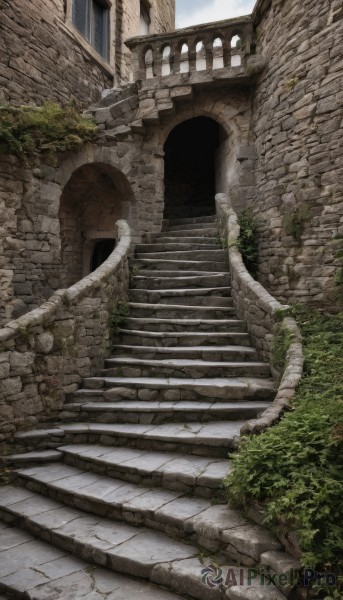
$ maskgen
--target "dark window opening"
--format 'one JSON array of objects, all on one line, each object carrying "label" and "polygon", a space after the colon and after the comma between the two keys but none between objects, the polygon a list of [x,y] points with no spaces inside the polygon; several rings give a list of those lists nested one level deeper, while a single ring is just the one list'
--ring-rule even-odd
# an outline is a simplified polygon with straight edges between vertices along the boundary
[{"label": "dark window opening", "polygon": [[205,117],[196,117],[179,125],[171,132],[164,146],[165,156],[165,204],[164,217],[168,219],[174,218],[207,216],[215,213],[215,201],[216,151],[222,141],[221,137],[223,130],[213,119]]},{"label": "dark window opening", "polygon": [[140,34],[143,35],[148,35],[150,31],[151,20],[150,13],[150,6],[143,0],[141,0],[140,5]]},{"label": "dark window opening", "polygon": [[105,60],[108,60],[109,50],[109,9],[107,3],[103,0],[73,0],[73,8],[72,17],[73,23],[78,30],[83,36]]},{"label": "dark window opening", "polygon": [[98,268],[110,255],[114,249],[116,244],[116,240],[112,239],[107,239],[105,240],[101,240],[96,243],[94,248],[92,257],[91,262],[91,270],[92,272]]}]

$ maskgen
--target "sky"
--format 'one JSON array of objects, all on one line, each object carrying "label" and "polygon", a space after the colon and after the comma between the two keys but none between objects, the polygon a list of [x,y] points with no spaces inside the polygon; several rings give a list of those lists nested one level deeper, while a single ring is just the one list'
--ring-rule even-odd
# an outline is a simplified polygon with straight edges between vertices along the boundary
[{"label": "sky", "polygon": [[179,28],[187,27],[192,25],[231,18],[244,15],[250,14],[255,4],[255,0],[176,0],[176,27]]}]

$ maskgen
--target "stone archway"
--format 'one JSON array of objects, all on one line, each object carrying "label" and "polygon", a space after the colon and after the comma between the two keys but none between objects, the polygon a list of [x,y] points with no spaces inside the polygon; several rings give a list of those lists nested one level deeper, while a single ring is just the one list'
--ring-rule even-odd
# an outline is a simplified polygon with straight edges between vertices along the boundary
[{"label": "stone archway", "polygon": [[[129,219],[131,206],[134,200],[131,188],[125,176],[115,168],[109,165],[101,163],[88,163],[80,167],[73,172],[61,195],[59,212],[61,247],[61,286],[68,287],[89,273],[101,263],[101,256],[106,259],[109,247],[115,247],[115,222],[121,218]],[[101,253],[97,252],[100,242],[105,242]]]},{"label": "stone archway", "polygon": [[204,216],[215,213],[215,195],[217,191],[218,167],[218,157],[220,153],[220,149],[227,138],[227,134],[221,125],[212,118],[204,116],[197,116],[178,124],[169,134],[164,146],[165,158],[165,198],[164,217],[168,219],[172,218]]}]

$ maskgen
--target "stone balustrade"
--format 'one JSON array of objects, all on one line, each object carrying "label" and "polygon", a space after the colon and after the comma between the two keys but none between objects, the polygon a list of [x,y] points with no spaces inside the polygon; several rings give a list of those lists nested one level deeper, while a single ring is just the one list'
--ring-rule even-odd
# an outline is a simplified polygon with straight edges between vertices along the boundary
[{"label": "stone balustrade", "polygon": [[131,231],[126,222],[122,220],[116,223],[118,244],[108,259],[95,271],[74,285],[67,289],[57,291],[40,307],[8,323],[0,332],[0,442],[10,438],[16,430],[23,428],[31,428],[40,422],[56,418],[64,402],[66,394],[76,391],[84,378],[93,375],[99,371],[111,350],[111,343],[109,329],[109,319],[118,302],[124,301],[127,296],[129,277],[128,259],[132,243]]},{"label": "stone balustrade", "polygon": [[125,44],[131,49],[134,75],[134,80],[141,80],[180,74],[190,74],[201,71],[212,72],[221,71],[225,69],[229,71],[228,76],[235,77],[241,72],[246,72],[247,58],[253,53],[253,24],[251,16],[245,17],[182,29],[168,34],[137,37],[129,39]]},{"label": "stone balustrade", "polygon": [[[240,229],[230,198],[223,194],[216,194],[216,209],[220,235],[227,249],[229,266],[230,266],[232,296],[238,317],[245,320],[254,345],[257,349],[261,358],[270,362],[274,379],[279,382],[277,394],[272,405],[258,418],[248,422],[241,428],[241,435],[259,433],[269,427],[280,418],[282,413],[294,397],[296,389],[302,377],[304,361],[302,347],[302,340],[300,331],[295,320],[287,315],[290,306],[283,305],[267,292],[265,288],[248,273],[237,245]],[[272,346],[276,328],[280,323],[290,341],[284,367],[281,372],[273,365]]]}]

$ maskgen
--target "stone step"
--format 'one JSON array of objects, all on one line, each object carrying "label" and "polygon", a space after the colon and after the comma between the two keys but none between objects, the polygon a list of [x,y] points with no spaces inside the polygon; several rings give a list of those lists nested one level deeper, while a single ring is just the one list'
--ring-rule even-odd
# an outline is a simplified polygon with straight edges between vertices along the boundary
[{"label": "stone step", "polygon": [[[123,522],[127,523],[131,534],[131,526],[142,528],[152,529],[188,542],[210,552],[221,552],[226,560],[238,562],[247,566],[258,565],[262,553],[269,551],[280,551],[283,547],[265,529],[250,522],[237,511],[224,504],[212,506],[209,500],[203,498],[185,497],[182,492],[147,487],[83,470],[63,464],[40,466],[16,470],[18,482],[34,493],[32,497],[19,503],[19,508],[14,504],[2,507],[0,497],[0,508],[17,517],[30,519],[33,504],[41,505],[45,513],[49,511],[49,498],[51,498],[52,523],[56,515],[55,501],[65,504],[80,513],[75,517],[82,529],[82,519],[90,518],[83,511],[100,516],[101,528],[106,527],[114,532],[116,525],[123,533]],[[178,542],[168,537],[173,543]]]},{"label": "stone step", "polygon": [[180,242],[183,238],[196,237],[209,238],[213,239],[217,239],[218,233],[218,229],[213,227],[207,228],[196,228],[186,229],[183,225],[183,228],[179,230],[172,229],[165,232],[154,234],[154,241],[158,241],[162,237],[167,236],[176,240],[180,240]]},{"label": "stone step", "polygon": [[[15,439],[19,444],[24,444],[28,451],[51,448],[56,448],[61,445],[77,443],[99,443],[107,445],[120,446],[125,445],[132,448],[137,448],[185,453],[218,458],[224,458],[235,446],[237,437],[245,421],[220,421],[207,423],[173,423],[158,425],[82,423],[68,424],[59,421],[56,429],[42,429],[16,434]],[[110,386],[113,382],[108,378],[107,382]]]},{"label": "stone step", "polygon": [[171,278],[181,278],[198,276],[200,277],[204,277],[216,274],[223,273],[228,274],[226,270],[224,271],[201,271],[189,270],[191,271],[183,270],[170,270],[172,271],[164,270],[152,270],[146,269],[142,270],[138,269],[132,275],[134,276],[139,275],[147,277],[152,276],[150,277]]},{"label": "stone step", "polygon": [[216,236],[217,231],[217,227],[215,221],[207,222],[197,221],[189,223],[189,222],[185,223],[182,219],[182,222],[178,224],[173,223],[173,219],[169,222],[168,233],[174,231],[178,231],[176,232],[182,231],[205,230],[210,230],[208,229],[214,230]]},{"label": "stone step", "polygon": [[[185,600],[185,595],[178,596],[146,581],[121,575],[108,568],[101,566],[94,568],[92,553],[84,539],[81,552],[85,560],[79,558],[76,546],[70,539],[71,551],[62,549],[44,541],[39,540],[33,535],[22,529],[0,522],[1,537],[0,562],[0,587],[5,589],[10,598],[23,598],[30,600],[120,600],[127,598],[145,600]],[[10,493],[22,492],[22,502],[34,497],[30,491],[11,488]],[[23,519],[8,511],[8,518],[15,521]],[[27,528],[37,528],[34,524],[35,515],[29,515],[32,519]],[[54,535],[46,529],[46,536],[50,541]],[[71,514],[71,510],[62,506],[61,510]],[[0,600],[6,597],[2,593]]]},{"label": "stone step", "polygon": [[62,453],[56,450],[44,450],[46,451],[29,452],[27,453],[10,455],[3,457],[3,461],[8,464],[13,464],[18,466],[27,464],[40,463],[56,462],[60,461],[62,457]]},{"label": "stone step", "polygon": [[135,258],[130,261],[131,269],[138,269],[141,271],[146,270],[157,270],[159,271],[164,270],[168,271],[172,270],[187,271],[191,270],[213,272],[223,271],[223,272],[228,270],[228,264],[224,261],[219,261],[179,260],[173,260],[161,257],[157,259],[150,259],[144,258],[139,260]]},{"label": "stone step", "polygon": [[227,273],[216,273],[203,275],[191,276],[188,275],[175,277],[163,277],[147,275],[145,274],[135,275],[130,278],[130,289],[157,289],[155,290],[186,288],[197,288],[224,287],[230,285],[230,275]]},{"label": "stone step", "polygon": [[201,249],[195,250],[190,250],[168,251],[158,252],[158,251],[139,253],[139,252],[135,254],[136,259],[141,259],[150,260],[154,259],[173,260],[193,260],[215,262],[219,261],[224,263],[226,254],[224,250],[216,248],[218,249],[206,250]]},{"label": "stone step", "polygon": [[[165,600],[178,597],[151,585],[153,583],[188,597],[200,600],[222,600],[222,590],[220,586],[211,590],[204,577],[206,565],[210,571],[212,558],[202,559],[196,546],[175,540],[163,533],[118,522],[113,522],[108,519],[89,515],[75,508],[70,508],[50,498],[42,498],[28,490],[22,489],[27,495],[20,503],[20,509],[14,504],[4,504],[4,513],[10,522],[20,524],[26,531],[11,528],[9,535],[5,535],[2,567],[0,583],[13,589],[19,580],[21,589],[25,591],[32,586],[33,594],[24,596],[37,600],[58,599],[72,600],[84,598],[95,600],[122,600],[127,597]],[[235,572],[238,580],[248,584],[247,569],[239,568],[234,564],[221,566],[223,572]],[[151,581],[149,585],[137,579],[128,579],[121,574],[143,578]],[[32,538],[32,534],[47,539],[57,547]],[[101,567],[94,569],[82,562],[84,558]],[[70,552],[76,556],[74,564],[70,563]],[[105,564],[109,566],[106,572],[101,566]],[[115,580],[117,586],[111,594]],[[85,580],[84,573],[92,580]],[[52,590],[57,587],[57,596]]]},{"label": "stone step", "polygon": [[214,361],[230,361],[257,360],[257,353],[254,348],[247,346],[230,345],[226,346],[209,346],[187,347],[180,346],[164,347],[129,345],[123,345],[113,346],[113,359],[118,355],[133,356],[137,358],[154,359],[171,359],[175,358],[188,359],[198,359]]},{"label": "stone step", "polygon": [[91,446],[79,444],[59,447],[58,449],[63,455],[63,459],[66,464],[103,475],[114,477],[127,482],[181,492],[194,496],[212,499],[214,494],[218,497],[225,499],[225,493],[220,487],[222,481],[231,469],[231,464],[227,459],[223,460],[169,452],[159,452],[138,450],[130,448],[105,446],[92,444]]},{"label": "stone step", "polygon": [[190,379],[182,378],[169,378],[155,377],[151,378],[101,377],[91,377],[84,380],[84,387],[70,395],[71,402],[83,400],[90,401],[107,401],[111,402],[125,400],[145,400],[153,397],[152,393],[158,392],[158,400],[171,402],[183,400],[190,401],[221,401],[225,402],[232,401],[272,400],[275,394],[275,388],[273,380],[247,377],[243,378]]},{"label": "stone step", "polygon": [[[153,246],[153,242],[158,245],[167,244],[180,244],[194,247],[196,245],[202,246],[212,245],[216,247],[221,247],[218,236],[210,237],[211,236],[203,237],[199,237],[190,235],[186,238],[182,237],[179,241],[176,236],[169,237],[168,231],[163,234],[165,235],[159,234],[150,234],[152,242],[146,242],[152,244]],[[156,239],[156,235],[160,236]]]},{"label": "stone step", "polygon": [[169,219],[169,227],[177,226],[180,225],[184,225],[202,223],[215,223],[216,219],[216,215],[212,213],[212,215],[197,217],[185,218]]},{"label": "stone step", "polygon": [[127,317],[123,325],[128,330],[132,330],[164,332],[230,332],[246,332],[246,326],[245,322],[234,318],[230,319],[192,319],[186,318],[182,319],[170,318],[170,319],[147,317]]},{"label": "stone step", "polygon": [[200,242],[196,242],[196,237],[192,241],[188,240],[184,242],[177,241],[170,238],[169,242],[163,242],[159,239],[154,243],[150,243],[138,244],[135,248],[135,252],[140,254],[160,252],[191,251],[196,249],[205,250],[218,250],[218,244],[214,238],[208,238],[210,239],[203,238],[199,238]]},{"label": "stone step", "polygon": [[[179,288],[158,290],[138,289],[129,290],[129,301],[135,302],[152,303],[177,304],[177,299],[179,299],[179,303],[189,305],[194,304],[199,306],[204,305],[212,305],[219,306],[217,298],[222,297],[231,297],[231,287],[211,287],[209,288],[189,288],[185,289]],[[210,297],[214,297],[216,299],[208,300],[206,299]],[[224,303],[223,306],[228,305],[228,303]]]},{"label": "stone step", "polygon": [[249,345],[250,338],[248,333],[234,332],[180,332],[162,332],[134,330],[119,328],[120,339],[123,344],[134,345],[142,345],[160,347],[171,347],[175,346],[192,347],[202,345],[212,345],[214,346],[227,344],[238,345]]},{"label": "stone step", "polygon": [[[151,401],[138,400],[134,401],[129,400],[110,402],[87,402],[82,401],[66,403],[60,415],[61,420],[93,421],[100,423],[130,423],[153,424],[180,422],[197,422],[202,423],[221,420],[247,420],[255,418],[272,405],[267,402],[215,402],[179,401],[173,402],[155,400]],[[146,391],[146,397],[158,396],[158,392]]]},{"label": "stone step", "polygon": [[[166,305],[199,306],[222,307],[233,307],[233,300],[231,296],[231,288],[225,288],[224,293],[228,295],[223,295],[223,288],[203,288],[207,292],[199,296],[195,290],[191,288],[190,290],[183,290],[183,294],[174,289],[174,295],[166,294],[164,290],[162,294],[159,294],[158,290],[148,290],[148,294],[145,294],[146,290],[142,290],[142,295],[145,295],[145,300],[131,300],[129,301],[138,304],[153,304]],[[137,295],[136,290],[132,290],[132,296]],[[154,296],[159,296],[158,300],[154,301]]]},{"label": "stone step", "polygon": [[[129,311],[130,317],[148,317],[180,319],[180,318],[203,319],[222,319],[232,316],[235,312],[233,306],[191,306],[180,304],[171,305],[161,304],[137,303],[130,302],[129,305]],[[229,301],[233,302],[232,297]]]},{"label": "stone step", "polygon": [[130,278],[130,289],[141,289],[156,290],[186,288],[195,288],[224,287],[230,285],[230,275],[227,273],[214,273],[210,275],[187,275],[175,277],[162,277],[151,275],[145,275],[145,273],[140,275],[135,275]]},{"label": "stone step", "polygon": [[160,359],[156,360],[145,358],[138,358],[131,356],[121,356],[105,360],[105,368],[101,371],[101,375],[108,377],[115,377],[119,376],[128,377],[160,377],[189,378],[196,379],[204,377],[210,378],[223,377],[264,377],[266,378],[270,376],[270,366],[268,363],[248,361],[220,361],[216,362],[211,360],[175,358],[171,359]]},{"label": "stone step", "polygon": [[[253,580],[251,584],[248,576],[248,582],[244,580],[244,585],[239,584],[229,587],[226,593],[226,598],[229,600],[285,600],[286,596],[273,585],[269,584],[265,577],[264,583],[262,582],[262,578],[256,574],[257,581]],[[239,581],[239,574],[235,578],[237,584]]]}]

